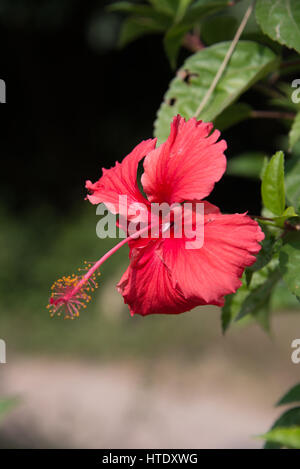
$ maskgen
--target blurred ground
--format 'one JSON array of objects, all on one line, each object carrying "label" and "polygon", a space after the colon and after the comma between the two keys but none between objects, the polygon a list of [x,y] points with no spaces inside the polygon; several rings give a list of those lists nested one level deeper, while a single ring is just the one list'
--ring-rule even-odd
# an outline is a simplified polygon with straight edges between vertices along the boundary
[{"label": "blurred ground", "polygon": [[[59,218],[48,210],[39,210],[23,223],[0,209],[0,244],[5,247],[0,251],[0,338],[6,340],[8,364],[0,366],[0,398],[19,396],[20,404],[0,423],[0,448],[57,448],[64,447],[87,448],[136,448],[140,447],[173,448],[253,448],[261,446],[261,442],[251,437],[267,430],[278,413],[273,404],[291,385],[299,381],[300,366],[291,364],[291,341],[300,336],[299,302],[280,284],[272,303],[272,332],[270,337],[256,324],[232,326],[224,339],[221,332],[220,311],[212,306],[176,316],[131,317],[115,287],[128,263],[128,250],[125,246],[103,266],[99,287],[88,309],[83,312],[79,320],[67,321],[57,318],[50,319],[45,307],[51,283],[59,276],[75,272],[85,259],[93,262],[116,243],[114,239],[99,240],[95,236],[96,217],[94,207],[84,205],[71,216]],[[41,222],[47,213],[47,225]],[[277,314],[295,308],[294,312]]]},{"label": "blurred ground", "polygon": [[21,400],[19,405],[5,420],[0,429],[0,443],[2,447],[23,447],[140,448],[252,448],[261,447],[261,441],[252,437],[267,430],[282,409],[274,409],[273,404],[288,387],[296,382],[300,374],[300,365],[291,364],[291,341],[300,334],[300,316],[295,314],[287,314],[276,317],[271,338],[254,325],[231,331],[225,339],[220,335],[218,311],[206,309],[185,314],[185,321],[190,322],[194,315],[201,315],[204,330],[210,330],[209,334],[199,337],[200,353],[184,357],[175,351],[169,356],[165,354],[151,358],[141,356],[100,362],[84,359],[72,360],[52,357],[8,356],[8,363],[0,368],[0,395],[19,395]]}]

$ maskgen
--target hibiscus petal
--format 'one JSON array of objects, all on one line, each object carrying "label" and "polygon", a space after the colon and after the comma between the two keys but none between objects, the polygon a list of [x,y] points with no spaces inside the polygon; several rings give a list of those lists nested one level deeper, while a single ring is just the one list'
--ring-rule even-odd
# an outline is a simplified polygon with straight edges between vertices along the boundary
[{"label": "hibiscus petal", "polygon": [[196,306],[209,304],[223,306],[225,295],[235,292],[241,285],[240,278],[245,267],[253,264],[256,260],[255,256],[261,248],[259,243],[264,237],[259,225],[245,214],[223,215],[213,205],[205,203],[205,217],[204,244],[201,249],[186,249],[186,239],[177,239],[173,238],[155,241],[151,241],[145,246],[141,248],[141,244],[131,243],[131,263],[118,285],[119,292],[123,295],[125,303],[129,305],[131,314],[177,314],[190,310]]},{"label": "hibiscus petal", "polygon": [[116,165],[108,170],[103,168],[103,173],[99,180],[95,183],[86,180],[86,187],[90,193],[87,197],[89,201],[93,204],[105,203],[113,213],[118,213],[119,201],[119,195],[127,196],[127,200],[128,206],[137,202],[144,203],[148,203],[139,190],[137,182],[137,171],[139,162],[151,151],[155,148],[156,139],[149,139],[136,146],[130,154],[125,157],[122,163],[116,162]]},{"label": "hibiscus petal", "polygon": [[224,215],[211,210],[205,215],[204,236],[204,243],[202,249],[186,249],[186,243],[184,239],[169,239],[164,242],[162,255],[165,263],[172,272],[173,286],[178,286],[186,298],[195,302],[199,298],[199,303],[224,305],[224,295],[235,292],[242,284],[240,279],[245,268],[253,264],[256,259],[255,255],[262,249],[259,243],[264,239],[264,235],[258,223],[245,214]]},{"label": "hibiscus petal", "polygon": [[147,155],[144,162],[144,173],[142,177],[142,184],[150,202],[166,202],[170,204],[187,200],[202,199],[211,192],[216,182],[220,180],[226,168],[226,158],[224,152],[227,146],[225,140],[217,141],[221,133],[216,130],[210,134],[213,125],[209,123],[204,123],[193,118],[187,121],[179,115],[172,121],[170,135],[167,141]]},{"label": "hibiscus petal", "polygon": [[123,296],[125,303],[129,305],[130,311],[132,315],[137,314],[143,315],[156,314],[177,314],[188,310],[195,306],[185,299],[179,287],[173,287],[172,275],[170,271],[166,266],[161,257],[161,245],[163,241],[158,240],[150,242],[142,249],[133,249],[131,252],[131,263],[117,286],[118,290]]}]

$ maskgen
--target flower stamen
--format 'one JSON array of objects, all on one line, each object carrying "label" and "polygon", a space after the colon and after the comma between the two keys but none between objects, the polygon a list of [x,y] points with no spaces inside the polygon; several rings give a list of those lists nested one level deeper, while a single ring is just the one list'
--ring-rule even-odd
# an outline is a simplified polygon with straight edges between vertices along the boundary
[{"label": "flower stamen", "polygon": [[82,308],[86,308],[91,299],[90,293],[95,291],[98,288],[97,277],[101,274],[96,272],[106,260],[130,240],[136,238],[150,228],[147,226],[142,229],[138,232],[123,239],[115,246],[112,248],[95,263],[89,263],[85,260],[85,268],[78,268],[78,272],[85,271],[85,273],[81,275],[80,274],[68,276],[64,276],[56,281],[51,288],[52,291],[47,308],[50,312],[51,318],[56,314],[60,317],[63,309],[65,319],[73,319],[79,317],[79,310]]},{"label": "flower stamen", "polygon": [[73,319],[79,317],[79,310],[82,308],[86,308],[88,303],[91,301],[91,293],[95,291],[98,287],[97,277],[100,276],[100,273],[92,272],[92,274],[87,276],[86,272],[92,269],[92,263],[87,263],[85,260],[85,268],[79,268],[78,271],[84,271],[86,274],[73,274],[68,276],[64,276],[56,281],[54,283],[51,288],[51,296],[47,308],[50,312],[50,316],[53,317],[54,315],[61,316],[62,312],[64,313],[64,319]]}]

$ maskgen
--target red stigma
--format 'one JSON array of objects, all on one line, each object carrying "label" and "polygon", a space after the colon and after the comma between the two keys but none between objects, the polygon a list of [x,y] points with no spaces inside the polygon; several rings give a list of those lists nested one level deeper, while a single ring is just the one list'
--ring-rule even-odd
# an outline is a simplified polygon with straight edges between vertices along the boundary
[{"label": "red stigma", "polygon": [[[98,288],[97,277],[101,273],[94,273],[87,278],[86,274],[80,275],[64,276],[56,281],[54,283],[51,288],[52,291],[47,308],[50,312],[50,316],[53,317],[56,313],[59,317],[63,313],[65,319],[73,319],[79,316],[79,312],[81,308],[86,308],[91,299],[90,293],[94,292],[95,289]],[[83,270],[86,271],[90,269],[92,265],[88,264],[84,269],[78,269],[79,271]]]}]

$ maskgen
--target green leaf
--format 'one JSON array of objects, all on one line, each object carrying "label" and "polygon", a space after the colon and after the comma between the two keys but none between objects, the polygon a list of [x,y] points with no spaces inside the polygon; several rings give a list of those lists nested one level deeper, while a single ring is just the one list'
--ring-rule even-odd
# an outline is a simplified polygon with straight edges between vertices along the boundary
[{"label": "green leaf", "polygon": [[227,7],[233,3],[229,0],[198,0],[190,6],[187,10],[183,19],[184,23],[194,23],[198,21],[206,15],[214,13]]},{"label": "green leaf", "polygon": [[292,205],[292,206],[296,207],[296,210],[300,210],[300,158],[296,157],[291,160],[289,160],[286,166],[285,187],[286,196],[288,204]]},{"label": "green leaf", "polygon": [[222,310],[221,316],[221,320],[223,335],[225,333],[238,314],[240,310],[242,304],[245,299],[249,293],[246,283],[247,283],[245,277],[243,280],[243,285],[238,289],[236,293],[232,294],[226,296],[225,300],[225,304]]},{"label": "green leaf", "polygon": [[2,420],[8,412],[14,408],[18,403],[18,399],[16,398],[4,398],[0,399],[0,423]]},{"label": "green leaf", "polygon": [[149,0],[152,5],[156,11],[169,15],[173,18],[173,23],[175,24],[180,22],[184,16],[189,6],[193,0]]},{"label": "green leaf", "polygon": [[269,163],[269,158],[266,156],[265,156],[262,166],[260,174],[260,177],[261,181],[262,181],[265,174],[266,169]]},{"label": "green leaf", "polygon": [[164,45],[167,56],[170,62],[171,67],[174,69],[176,66],[177,59],[180,47],[181,47],[184,36],[188,32],[189,28],[188,26],[180,24],[176,24],[168,30],[164,38]]},{"label": "green leaf", "polygon": [[[211,46],[200,51],[188,58],[175,78],[171,81],[169,89],[159,110],[155,126],[155,134],[161,143],[168,137],[172,118],[178,113],[187,119],[193,116],[206,93],[230,46],[230,41]],[[205,121],[210,121],[214,119],[254,83],[276,68],[277,64],[277,59],[274,53],[269,49],[256,43],[245,41],[240,41],[237,46],[228,66],[199,118]]]},{"label": "green leaf", "polygon": [[266,167],[262,181],[261,189],[263,202],[266,208],[273,212],[274,214],[279,216],[283,213],[285,206],[284,174],[284,155],[282,151],[279,151],[272,157],[267,167]]},{"label": "green leaf", "polygon": [[284,405],[297,402],[300,402],[300,383],[298,383],[298,384],[294,386],[278,401],[277,406]]},{"label": "green leaf", "polygon": [[[246,11],[252,2],[252,0],[242,0],[244,1],[232,2],[231,6],[222,12],[222,15],[209,17],[205,22],[201,23],[201,38],[206,45],[210,45],[214,43],[232,39],[245,14]],[[241,39],[245,39],[260,43],[270,47],[274,51],[280,53],[282,46],[277,43],[274,43],[269,37],[262,33],[261,29],[256,21],[254,12],[252,13],[249,18],[241,36]]]},{"label": "green leaf", "polygon": [[[297,407],[290,409],[285,412],[276,420],[271,429],[272,430],[279,427],[289,427],[300,426],[300,407]],[[273,442],[267,442],[264,448],[267,449],[276,449],[281,447],[281,444]]]},{"label": "green leaf", "polygon": [[214,122],[216,128],[220,130],[224,130],[234,125],[235,125],[251,116],[251,108],[247,103],[238,102],[240,103],[235,103],[230,106],[223,111],[219,116],[217,116]]},{"label": "green leaf", "polygon": [[207,0],[201,0],[192,5],[191,9],[188,9],[191,0],[180,0],[178,6],[173,25],[167,32],[164,39],[164,46],[172,68],[175,68],[178,55],[184,37],[187,32],[192,29],[195,22],[200,20],[205,16],[220,9],[228,5],[228,1],[215,1],[207,2]]},{"label": "green leaf", "polygon": [[280,445],[280,447],[285,447],[295,449],[300,449],[300,426],[295,427],[279,427],[272,430],[263,435],[260,435],[260,438],[265,439],[266,441]]},{"label": "green leaf", "polygon": [[[280,278],[280,272],[278,268],[273,272],[272,272],[264,282],[256,288],[247,296],[242,305],[239,313],[235,320],[237,321],[250,314],[255,315],[259,313],[262,308],[264,313],[268,312],[268,305],[272,291],[274,287]],[[254,275],[251,282],[252,285]],[[267,326],[264,328],[268,328]]]},{"label": "green leaf", "polygon": [[229,175],[240,176],[250,178],[259,178],[261,173],[265,158],[265,154],[260,152],[246,152],[229,160],[227,167],[227,174]]},{"label": "green leaf", "polygon": [[280,270],[282,274],[284,280],[287,286],[291,292],[295,295],[299,297],[300,295],[300,232],[294,232],[287,235],[286,242],[281,249],[279,254]]},{"label": "green leaf", "polygon": [[122,26],[119,42],[120,47],[124,47],[124,46],[138,38],[147,34],[156,33],[162,33],[165,29],[160,23],[155,20],[151,18],[143,17],[130,17],[125,20]]},{"label": "green leaf", "polygon": [[299,311],[299,301],[296,296],[291,293],[287,288],[283,280],[280,280],[277,285],[276,285],[272,294],[271,301],[271,310],[275,312],[276,310],[281,312],[286,311],[292,311],[294,310]]},{"label": "green leaf", "polygon": [[277,239],[273,236],[266,232],[265,233],[265,239],[261,243],[261,249],[256,257],[256,262],[251,266],[247,268],[247,271],[256,272],[260,270],[266,266],[272,259],[275,254],[278,254],[280,248],[282,244],[282,239]]},{"label": "green leaf", "polygon": [[294,49],[300,52],[300,4],[299,0],[257,0],[256,7],[256,18],[263,32],[273,39],[281,44]]},{"label": "green leaf", "polygon": [[281,217],[274,217],[274,219],[275,225],[280,227],[283,228],[286,221],[290,219],[290,218],[297,217],[297,214],[293,206],[290,206],[285,209]]},{"label": "green leaf", "polygon": [[291,129],[289,133],[289,150],[291,151],[294,146],[300,139],[300,112],[298,112],[293,122]]},{"label": "green leaf", "polygon": [[[222,310],[221,320],[223,333],[225,333],[232,322],[240,317],[241,312],[248,304],[253,299],[252,294],[256,295],[259,288],[265,284],[265,283],[278,267],[278,260],[276,256],[276,243],[274,239],[274,243],[272,247],[272,252],[268,258],[263,260],[258,258],[257,259],[258,264],[257,269],[250,270],[251,267],[245,270],[242,279],[242,286],[238,289],[236,293],[226,296],[225,304]],[[268,329],[269,304],[270,296],[270,290],[266,291],[260,291],[258,295],[259,300],[254,303],[247,314],[251,314],[265,329]]]},{"label": "green leaf", "polygon": [[211,18],[204,22],[201,28],[201,38],[206,45],[211,45],[218,42],[227,41],[231,40],[233,38],[238,26],[238,22],[236,18],[229,16],[223,16],[215,16]]},{"label": "green leaf", "polygon": [[225,304],[222,310],[221,320],[223,333],[225,333],[228,328],[233,321],[237,321],[250,314],[265,330],[269,331],[269,310],[271,295],[280,277],[278,266],[278,250],[282,240],[276,240],[272,237],[269,239],[266,237],[262,244],[263,246],[254,265],[246,269],[242,278],[242,285],[235,294],[227,295],[225,300]]},{"label": "green leaf", "polygon": [[155,9],[156,10],[164,13],[174,17],[175,16],[179,6],[180,2],[180,0],[149,0],[152,5]]},{"label": "green leaf", "polygon": [[175,18],[175,23],[179,23],[181,21],[185,14],[190,4],[193,0],[179,0],[179,1]]}]

